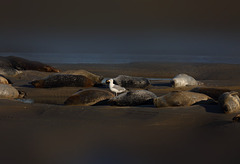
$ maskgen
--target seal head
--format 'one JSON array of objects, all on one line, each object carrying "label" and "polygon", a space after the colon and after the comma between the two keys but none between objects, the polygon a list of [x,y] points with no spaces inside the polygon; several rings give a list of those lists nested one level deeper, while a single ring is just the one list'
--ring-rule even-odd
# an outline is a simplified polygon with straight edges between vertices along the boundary
[{"label": "seal head", "polygon": [[226,92],[222,94],[219,98],[219,104],[225,113],[235,113],[240,111],[240,104],[239,93],[235,91],[230,91],[232,92]]}]

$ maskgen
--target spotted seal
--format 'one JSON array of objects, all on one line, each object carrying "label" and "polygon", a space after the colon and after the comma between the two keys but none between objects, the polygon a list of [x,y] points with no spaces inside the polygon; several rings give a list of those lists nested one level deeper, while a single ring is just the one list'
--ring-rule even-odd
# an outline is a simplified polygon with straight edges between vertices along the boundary
[{"label": "spotted seal", "polygon": [[105,90],[95,89],[87,89],[85,90],[81,90],[75,93],[67,99],[64,103],[66,105],[74,105],[87,106],[103,104],[106,104],[106,102],[115,95],[110,92]]},{"label": "spotted seal", "polygon": [[3,99],[9,99],[22,98],[26,95],[25,94],[24,92],[21,92],[16,89],[12,86],[7,84],[0,84],[0,98]]},{"label": "spotted seal", "polygon": [[6,68],[0,67],[0,73],[1,75],[10,76],[16,76],[22,73],[22,71],[12,68],[8,67],[9,68],[4,67]]},{"label": "spotted seal", "polygon": [[173,91],[169,93],[160,97],[158,97],[154,99],[154,105],[157,107],[161,107],[178,106],[190,106],[197,103],[215,103],[215,101],[211,98],[208,96],[204,94],[191,92],[187,91]]},{"label": "spotted seal", "polygon": [[225,113],[235,113],[240,111],[240,104],[239,93],[235,91],[230,91],[232,92],[226,92],[222,94],[219,98],[218,103],[219,101],[219,104]]},{"label": "spotted seal", "polygon": [[173,87],[175,88],[179,87],[192,86],[203,85],[203,83],[195,80],[194,78],[186,74],[180,74],[176,76],[170,81],[172,82],[170,82]]},{"label": "spotted seal", "polygon": [[145,88],[149,86],[150,84],[149,80],[146,78],[140,77],[136,77],[124,75],[121,75],[117,76],[117,77],[113,79],[115,84],[122,86],[120,87],[129,88]]},{"label": "spotted seal", "polygon": [[88,78],[84,76],[80,75],[56,74],[52,74],[54,75],[49,75],[49,76],[43,79],[37,80],[32,81],[31,83],[34,87],[39,88],[45,88],[62,87],[90,87],[94,86],[94,82]]},{"label": "spotted seal", "polygon": [[110,99],[109,102],[111,105],[124,106],[131,106],[144,105],[153,104],[153,99],[157,97],[155,94],[149,91],[145,90],[133,90],[121,94],[117,96]]}]

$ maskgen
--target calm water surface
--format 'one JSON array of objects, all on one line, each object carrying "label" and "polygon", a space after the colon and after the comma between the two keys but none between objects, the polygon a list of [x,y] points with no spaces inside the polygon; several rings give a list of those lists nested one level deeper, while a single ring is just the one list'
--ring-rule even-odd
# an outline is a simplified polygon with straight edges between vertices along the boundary
[{"label": "calm water surface", "polygon": [[141,62],[180,62],[203,63],[221,63],[240,64],[240,55],[224,55],[210,54],[206,55],[200,54],[144,54],[124,53],[0,53],[0,56],[17,56],[25,58],[30,60],[34,60],[46,63],[66,63],[70,64],[83,63],[88,63],[111,64],[122,63]]}]

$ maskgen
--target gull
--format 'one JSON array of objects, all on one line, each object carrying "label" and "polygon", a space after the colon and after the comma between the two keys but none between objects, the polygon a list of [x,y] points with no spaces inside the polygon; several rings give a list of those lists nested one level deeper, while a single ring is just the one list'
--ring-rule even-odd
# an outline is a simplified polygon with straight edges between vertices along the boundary
[{"label": "gull", "polygon": [[115,84],[113,84],[113,79],[110,79],[106,81],[110,83],[109,86],[110,89],[113,93],[114,91],[116,95],[116,97],[118,93],[121,93],[127,90],[125,88]]}]

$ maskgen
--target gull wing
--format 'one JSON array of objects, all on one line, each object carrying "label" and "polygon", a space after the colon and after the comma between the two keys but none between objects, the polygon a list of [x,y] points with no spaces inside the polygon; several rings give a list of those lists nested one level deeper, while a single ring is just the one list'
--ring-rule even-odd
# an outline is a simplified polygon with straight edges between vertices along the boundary
[{"label": "gull wing", "polygon": [[113,88],[118,90],[119,91],[125,91],[126,89],[125,88],[118,85],[114,85]]}]

